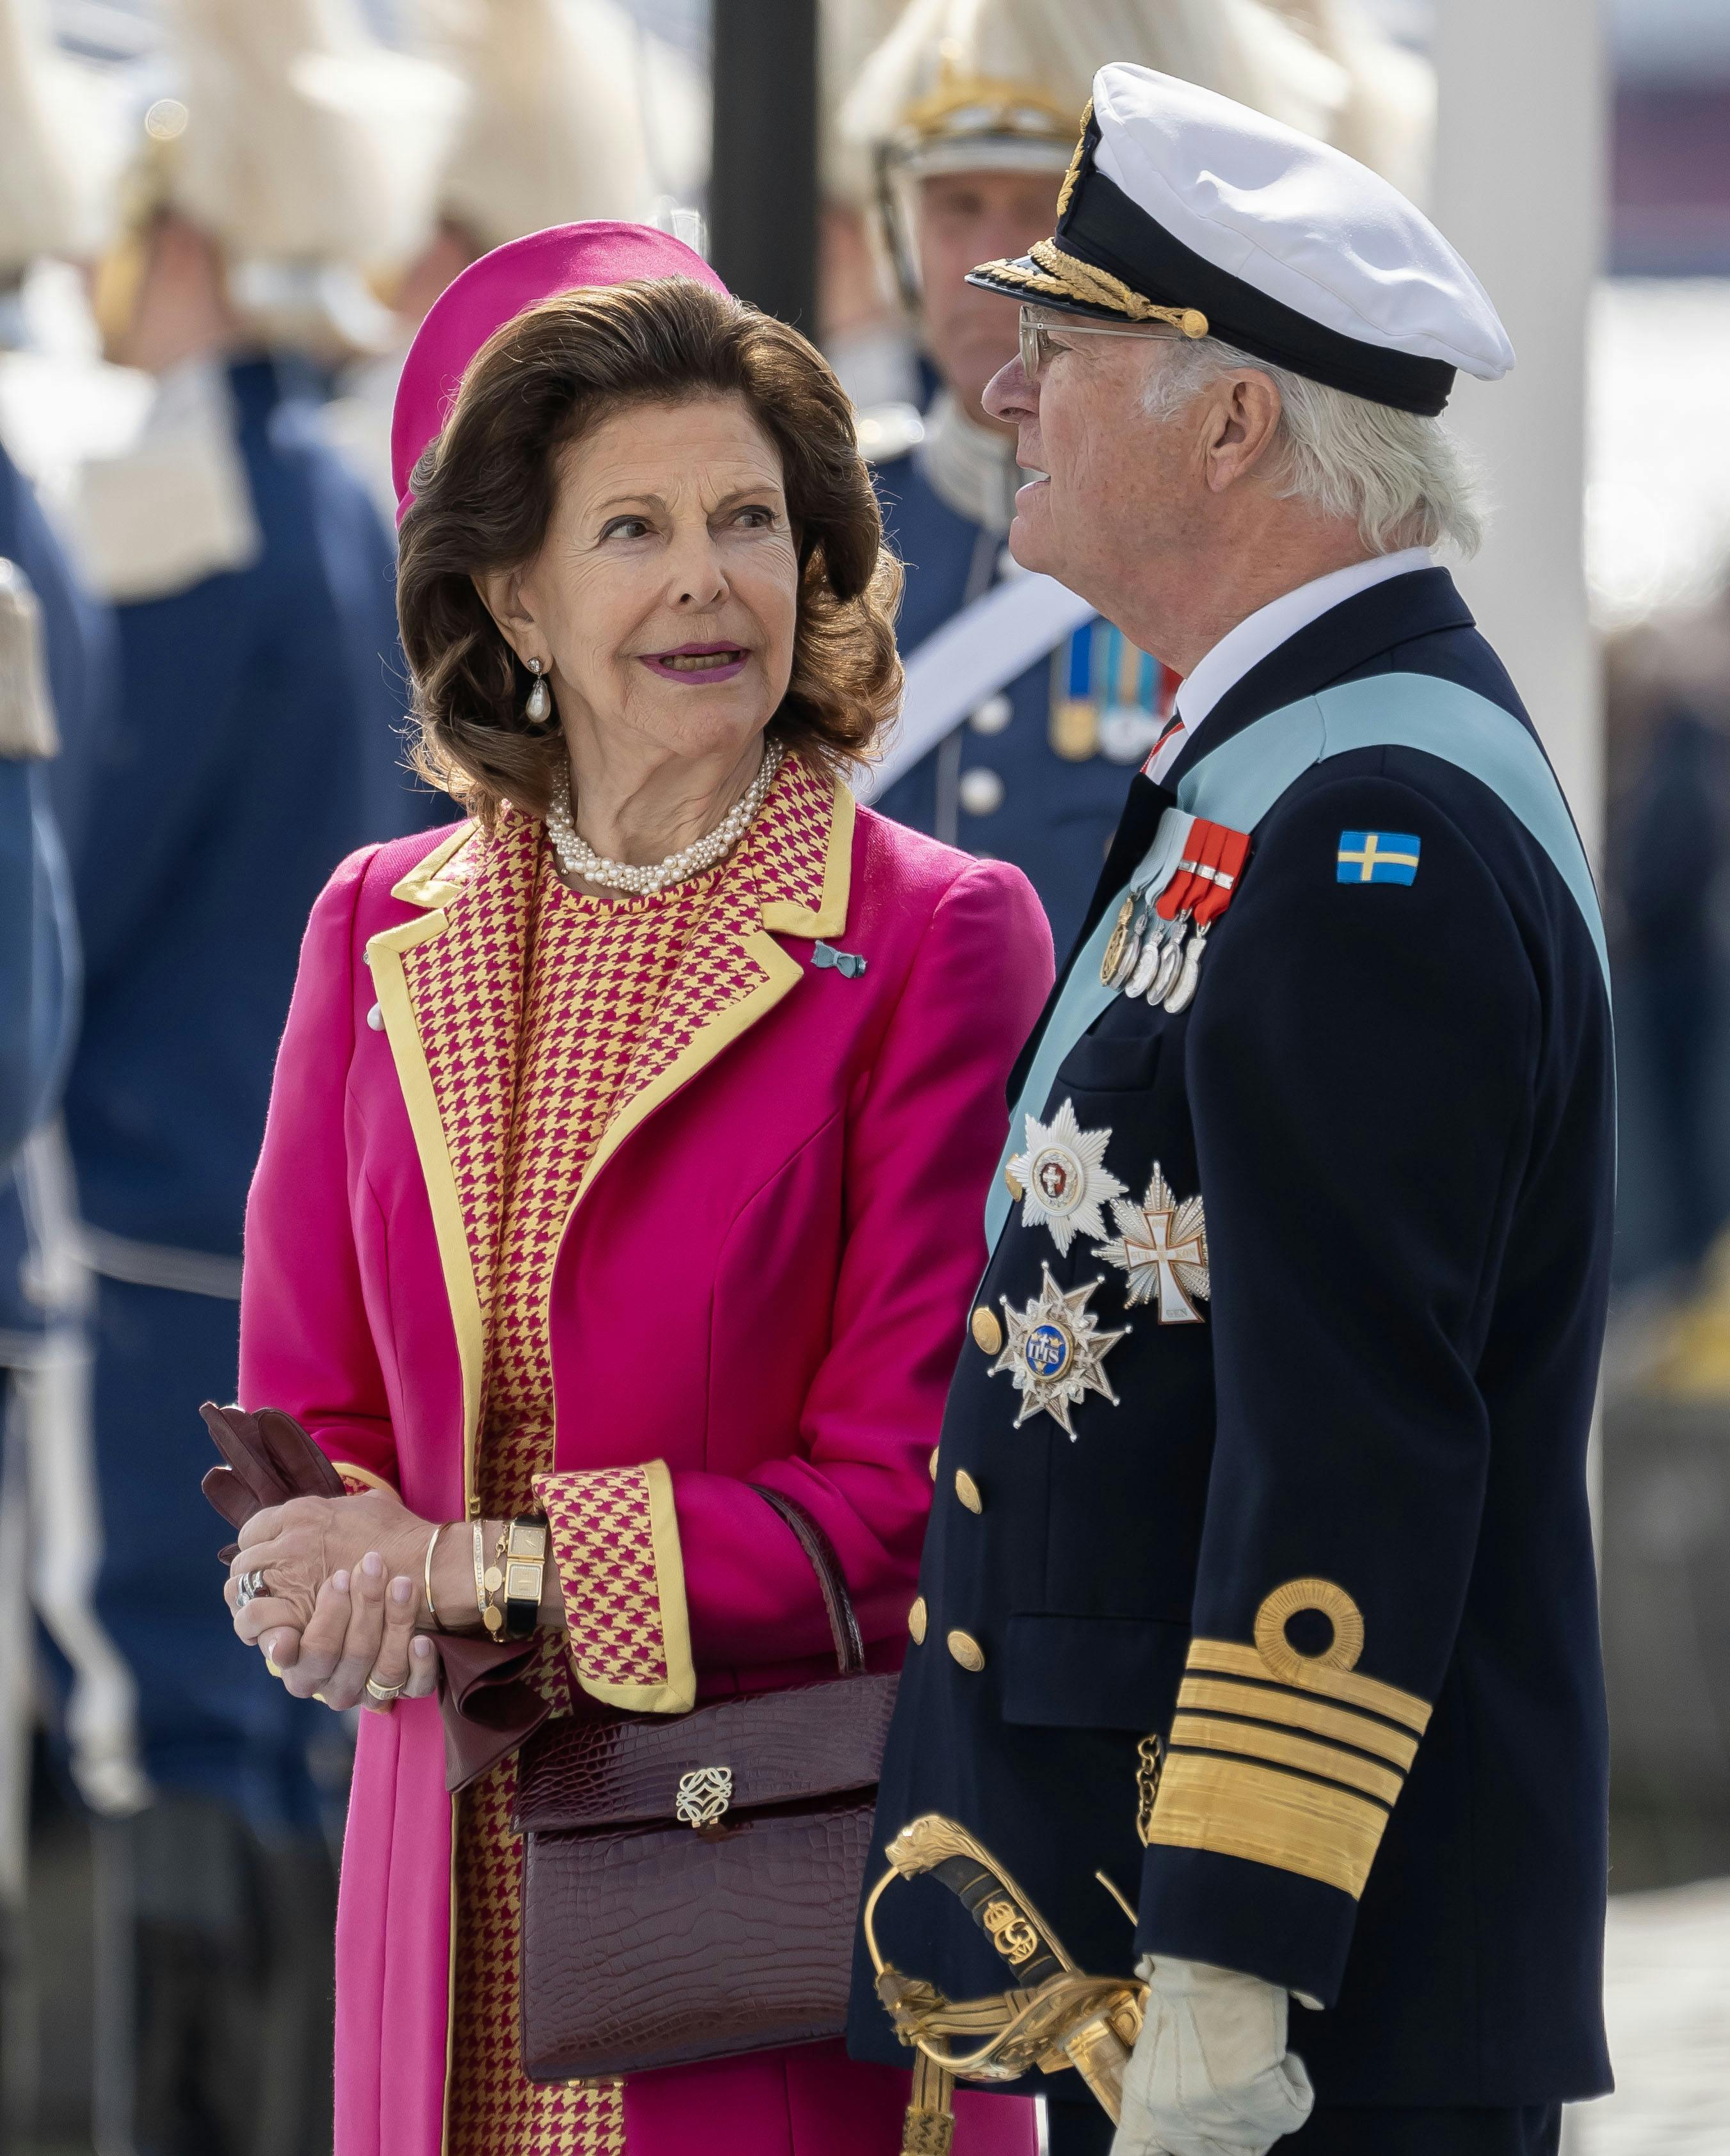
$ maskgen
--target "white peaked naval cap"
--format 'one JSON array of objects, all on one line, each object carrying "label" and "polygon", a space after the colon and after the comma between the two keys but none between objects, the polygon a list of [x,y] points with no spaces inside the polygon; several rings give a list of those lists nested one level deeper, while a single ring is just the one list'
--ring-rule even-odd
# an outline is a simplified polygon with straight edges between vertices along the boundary
[{"label": "white peaked naval cap", "polygon": [[1056,234],[1016,261],[982,264],[969,281],[1052,306],[1108,318],[1168,319],[1189,336],[1209,334],[1267,362],[1373,402],[1427,414],[1444,408],[1457,370],[1493,381],[1512,367],[1515,355],[1494,306],[1467,264],[1430,221],[1390,183],[1346,155],[1215,93],[1147,69],[1116,63],[1100,69],[1077,156],[1060,196]]}]

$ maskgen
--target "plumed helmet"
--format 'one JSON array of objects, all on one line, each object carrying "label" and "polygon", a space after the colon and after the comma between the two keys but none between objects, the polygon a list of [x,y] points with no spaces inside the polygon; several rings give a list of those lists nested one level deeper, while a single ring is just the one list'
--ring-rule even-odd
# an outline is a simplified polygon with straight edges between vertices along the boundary
[{"label": "plumed helmet", "polygon": [[875,162],[880,231],[906,300],[916,302],[908,185],[937,172],[990,168],[1050,172],[1055,184],[1068,166],[1095,71],[1111,60],[1143,66],[1210,88],[1324,140],[1333,128],[1349,91],[1346,72],[1295,23],[1260,0],[911,0],[865,67],[840,112],[839,134]]},{"label": "plumed helmet", "polygon": [[84,256],[95,253],[107,237],[113,213],[114,184],[125,156],[125,121],[116,86],[94,69],[56,49],[41,0],[0,0],[0,286],[12,283],[33,260],[45,255]]},{"label": "plumed helmet", "polygon": [[578,219],[647,219],[662,195],[688,201],[696,189],[708,133],[706,89],[687,59],[634,23],[618,0],[428,0],[421,13],[426,45],[460,74],[470,89],[470,105],[440,177],[439,211],[485,250],[545,228]]},{"label": "plumed helmet", "polygon": [[[181,84],[177,100],[161,100],[156,110],[165,199],[221,244],[231,259],[286,263],[347,262],[367,268],[395,262],[418,244],[429,224],[439,165],[461,107],[461,88],[447,71],[425,59],[386,48],[367,31],[355,0],[174,0],[169,18]],[[170,135],[174,116],[162,108],[177,102],[184,107],[184,126]]]}]

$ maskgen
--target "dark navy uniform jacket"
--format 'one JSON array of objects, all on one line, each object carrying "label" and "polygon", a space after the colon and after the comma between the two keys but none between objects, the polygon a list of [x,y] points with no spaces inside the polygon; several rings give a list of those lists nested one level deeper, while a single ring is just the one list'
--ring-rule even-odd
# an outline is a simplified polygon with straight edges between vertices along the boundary
[{"label": "dark navy uniform jacket", "polygon": [[[1010,861],[1029,876],[1047,911],[1057,949],[1065,949],[1079,927],[1120,813],[1132,768],[1098,753],[1075,761],[1059,755],[1050,742],[1054,662],[1047,656],[1004,688],[1013,712],[1007,727],[988,736],[968,724],[906,773],[874,804],[881,813],[970,852]],[[957,513],[939,497],[910,454],[874,467],[888,541],[906,567],[906,592],[896,632],[903,654],[911,654],[932,633],[1002,578],[1004,539]],[[974,770],[993,774],[1001,783],[1001,804],[985,814],[968,812],[961,779]]]},{"label": "dark navy uniform jacket", "polygon": [[[1118,1404],[1092,1390],[1072,1412],[1073,1440],[1045,1412],[1014,1426],[1021,1397],[968,1340],[948,1400],[910,1648],[880,1789],[877,1844],[926,1811],[956,1817],[999,1859],[1086,1969],[1122,1973],[1147,1952],[1250,1971],[1321,2003],[1291,2022],[1322,2104],[1501,2106],[1588,2097],[1609,2086],[1599,1992],[1606,1872],[1606,1737],[1584,1460],[1606,1296],[1612,1203],[1612,1044],[1606,990],[1581,910],[1543,848],[1481,780],[1420,752],[1378,747],[1313,766],[1267,812],[1184,1015],[1117,997],[1062,1063],[1042,1120],[1068,1101],[1082,1132],[1110,1132],[1102,1162],[1139,1204],[1157,1162],[1176,1201],[1203,1200],[1211,1295],[1189,1297],[1201,1322],[1164,1322],[1082,1235],[1061,1253],[1048,1226],[1011,1212],[977,1297],[993,1317],[1096,1280],[1087,1314],[1123,1337],[1101,1358]],[[1513,690],[1444,571],[1399,577],[1344,602],[1259,664],[1211,711],[1172,778],[1258,717],[1330,684],[1414,672],[1459,681],[1525,721]],[[1013,1976],[957,1902],[932,1880],[891,1887],[877,1922],[894,1964],[961,1999],[1002,1990]],[[1123,888],[1173,796],[1138,777],[1094,908]],[[1410,881],[1342,880],[1342,839],[1373,833],[1419,858]],[[850,2041],[870,2056],[899,2055],[861,1958]],[[1164,1757],[1158,1802],[1142,1814],[1137,1757],[1154,1735]],[[1099,1868],[1140,1908],[1137,1928],[1094,1879]]]}]

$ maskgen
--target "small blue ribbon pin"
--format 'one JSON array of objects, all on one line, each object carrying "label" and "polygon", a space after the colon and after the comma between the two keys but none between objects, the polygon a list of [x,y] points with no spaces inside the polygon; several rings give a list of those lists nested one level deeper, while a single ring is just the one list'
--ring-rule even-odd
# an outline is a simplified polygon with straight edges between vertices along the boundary
[{"label": "small blue ribbon pin", "polygon": [[812,963],[814,969],[835,969],[848,979],[855,978],[865,972],[867,962],[863,955],[840,950],[818,940],[814,946]]}]

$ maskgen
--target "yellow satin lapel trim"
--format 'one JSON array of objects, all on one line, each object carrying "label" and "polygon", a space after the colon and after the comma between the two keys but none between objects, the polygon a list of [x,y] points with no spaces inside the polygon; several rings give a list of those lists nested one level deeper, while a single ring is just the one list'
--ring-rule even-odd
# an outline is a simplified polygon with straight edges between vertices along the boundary
[{"label": "yellow satin lapel trim", "polygon": [[412,868],[393,886],[391,896],[404,902],[430,909],[442,907],[458,896],[465,886],[461,880],[447,876],[442,872],[478,835],[477,826],[466,823]]},{"label": "yellow satin lapel trim", "polygon": [[[567,1216],[565,1229],[602,1168],[625,1141],[655,1111],[770,1012],[801,979],[804,970],[774,939],[776,936],[829,937],[844,932],[849,909],[856,803],[850,788],[838,780],[829,782],[829,820],[821,893],[815,909],[793,899],[766,899],[760,905],[761,927],[735,944],[761,969],[763,978],[695,1032],[676,1058],[652,1081],[633,1094],[612,1121],[590,1158]],[[704,964],[701,934],[685,963]],[[638,1052],[648,1054],[648,1042]]]},{"label": "yellow satin lapel trim", "polygon": [[834,785],[821,896],[815,910],[791,900],[771,900],[762,906],[764,927],[774,934],[827,938],[844,932],[850,896],[852,850],[856,814],[856,799],[850,788],[837,780]]},{"label": "yellow satin lapel trim", "polygon": [[464,1215],[424,1046],[410,998],[402,953],[446,932],[449,922],[443,911],[435,911],[372,937],[366,948],[373,982],[428,1190],[444,1282],[458,1346],[462,1387],[464,1486],[465,1511],[472,1507],[484,1356],[484,1326]]},{"label": "yellow satin lapel trim", "polygon": [[762,971],[764,979],[696,1031],[681,1053],[654,1080],[637,1091],[612,1122],[591,1156],[567,1217],[566,1228],[601,1169],[624,1142],[655,1111],[730,1045],[767,1015],[802,978],[804,969],[763,931],[746,937],[743,949]]}]

